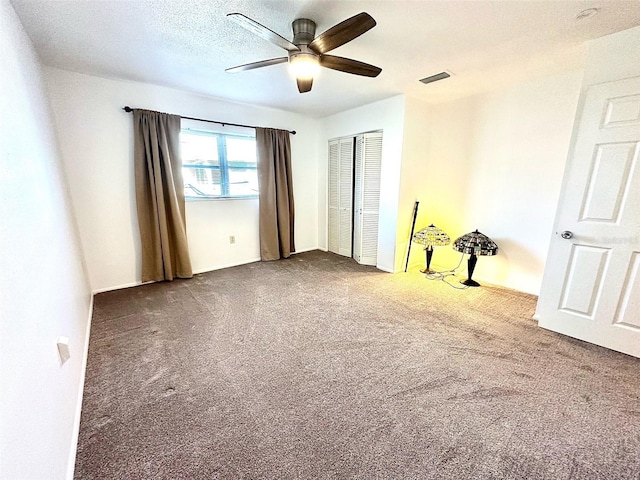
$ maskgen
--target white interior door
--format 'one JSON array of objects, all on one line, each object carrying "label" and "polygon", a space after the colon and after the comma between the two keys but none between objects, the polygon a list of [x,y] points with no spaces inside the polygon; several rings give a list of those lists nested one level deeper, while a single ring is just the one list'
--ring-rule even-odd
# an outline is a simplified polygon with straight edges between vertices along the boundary
[{"label": "white interior door", "polygon": [[380,188],[381,157],[382,151],[382,132],[374,132],[360,135],[356,138],[355,159],[354,218],[354,257],[360,264],[377,265],[377,253],[379,218]]},{"label": "white interior door", "polygon": [[635,356],[640,357],[640,166],[640,76],[618,81],[592,85],[587,91],[573,151],[566,173],[556,221],[556,234],[552,240],[537,310],[539,326]]},{"label": "white interior door", "polygon": [[329,219],[328,226],[328,245],[329,251],[351,257],[352,253],[352,237],[353,233],[352,226],[353,166],[353,138],[348,137],[329,141],[329,176],[328,215]]}]

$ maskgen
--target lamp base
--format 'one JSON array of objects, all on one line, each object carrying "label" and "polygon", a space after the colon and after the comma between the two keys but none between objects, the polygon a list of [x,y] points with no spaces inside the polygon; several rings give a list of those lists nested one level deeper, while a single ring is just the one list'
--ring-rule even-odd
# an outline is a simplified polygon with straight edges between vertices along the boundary
[{"label": "lamp base", "polygon": [[479,283],[474,280],[470,279],[467,279],[463,281],[460,281],[460,283],[470,287],[479,287],[480,285]]},{"label": "lamp base", "polygon": [[437,273],[437,272],[433,270],[426,268],[428,269],[420,270],[421,273],[426,274],[432,274]]}]

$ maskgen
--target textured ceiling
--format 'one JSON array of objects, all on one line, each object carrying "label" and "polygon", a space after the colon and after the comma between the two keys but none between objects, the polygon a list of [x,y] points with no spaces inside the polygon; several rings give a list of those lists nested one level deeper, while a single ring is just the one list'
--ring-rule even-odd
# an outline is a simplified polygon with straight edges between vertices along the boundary
[{"label": "textured ceiling", "polygon": [[[273,107],[320,117],[402,93],[431,102],[441,102],[503,86],[527,78],[570,70],[579,66],[584,58],[584,41],[640,25],[640,2],[636,0],[560,0],[554,1],[496,0],[389,0],[383,1],[319,0],[97,1],[38,1],[12,0],[13,5],[44,64],[81,73],[153,83],[236,101]],[[378,65],[383,71],[377,78],[360,77],[324,69],[316,79],[311,93],[299,94],[285,64],[232,74],[223,72],[226,67],[287,55],[285,51],[253,35],[225,17],[228,12],[241,12],[288,39],[292,38],[290,22],[297,17],[310,18],[318,24],[317,34],[360,11],[367,11],[379,24],[369,32],[330,53]],[[426,86],[417,80],[444,70],[452,71],[454,77]],[[578,22],[574,17],[581,11],[592,6],[600,9],[599,15]]]}]

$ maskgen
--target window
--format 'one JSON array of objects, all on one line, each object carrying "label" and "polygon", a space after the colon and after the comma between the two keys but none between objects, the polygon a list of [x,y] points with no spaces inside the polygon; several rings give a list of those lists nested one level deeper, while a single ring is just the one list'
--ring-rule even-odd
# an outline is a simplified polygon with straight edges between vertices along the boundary
[{"label": "window", "polygon": [[180,135],[180,141],[185,192],[185,196],[189,198],[217,198],[250,197],[258,195],[256,148],[255,137],[242,135],[183,129]]}]

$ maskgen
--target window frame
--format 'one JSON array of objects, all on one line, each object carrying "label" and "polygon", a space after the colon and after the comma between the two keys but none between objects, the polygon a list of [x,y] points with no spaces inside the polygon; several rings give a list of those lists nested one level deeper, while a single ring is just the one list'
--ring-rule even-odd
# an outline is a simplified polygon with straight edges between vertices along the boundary
[{"label": "window frame", "polygon": [[[220,200],[235,200],[258,199],[259,192],[249,195],[234,195],[230,193],[230,169],[235,168],[229,166],[229,161],[227,157],[227,138],[233,138],[250,139],[256,142],[255,132],[246,132],[228,131],[210,130],[205,128],[182,126],[179,134],[198,135],[217,138],[218,166],[194,165],[185,164],[182,158],[182,150],[181,153],[181,168],[205,171],[209,169],[214,170],[219,170],[220,174],[220,195],[188,195],[185,191],[185,201],[191,201]],[[256,180],[258,175],[257,168],[257,157],[256,160]]]}]

